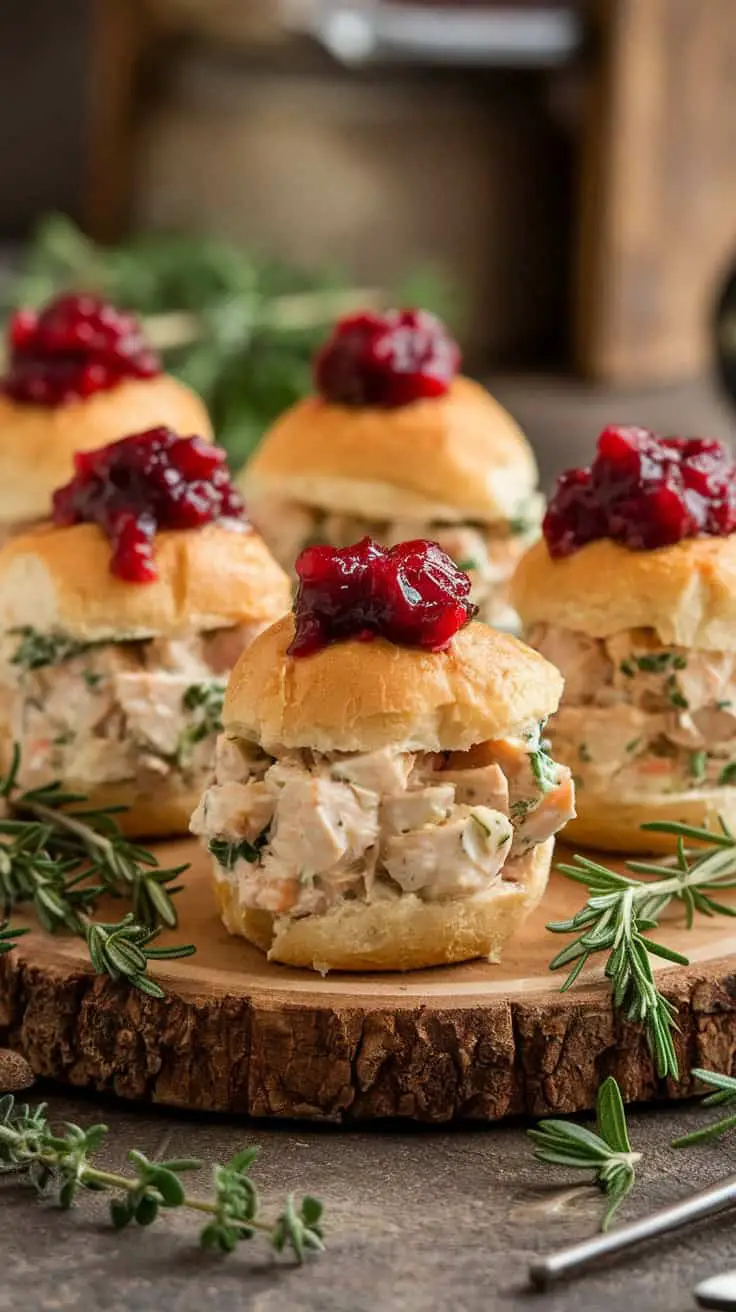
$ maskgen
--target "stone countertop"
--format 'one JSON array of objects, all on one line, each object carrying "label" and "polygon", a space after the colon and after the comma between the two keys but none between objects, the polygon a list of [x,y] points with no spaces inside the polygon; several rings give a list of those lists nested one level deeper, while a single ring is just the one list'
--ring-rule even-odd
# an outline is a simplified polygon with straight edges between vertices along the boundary
[{"label": "stone countertop", "polygon": [[[52,1118],[88,1125],[102,1119],[110,1128],[104,1165],[124,1171],[126,1150],[134,1145],[150,1155],[195,1156],[207,1163],[225,1160],[243,1145],[259,1141],[263,1149],[254,1173],[262,1188],[265,1209],[279,1206],[287,1190],[312,1191],[324,1200],[328,1250],[300,1269],[253,1240],[227,1258],[202,1252],[197,1247],[198,1219],[193,1213],[169,1212],[149,1229],[111,1230],[104,1196],[85,1192],[72,1214],[35,1200],[27,1188],[10,1181],[2,1182],[3,1224],[0,1230],[0,1310],[139,1312],[166,1307],[167,1312],[235,1311],[278,1312],[509,1312],[537,1307],[547,1312],[620,1309],[626,1305],[639,1312],[677,1312],[694,1307],[692,1287],[707,1275],[736,1266],[736,1225],[727,1215],[626,1255],[599,1271],[542,1294],[529,1291],[525,1277],[530,1257],[592,1233],[602,1206],[597,1189],[570,1189],[571,1173],[537,1164],[521,1126],[479,1127],[475,1130],[372,1129],[363,1131],[307,1126],[261,1126],[134,1107],[56,1093],[49,1097]],[[636,1190],[622,1209],[622,1219],[632,1219],[715,1181],[732,1170],[736,1140],[675,1152],[670,1140],[715,1114],[691,1105],[640,1111],[630,1116],[632,1145],[645,1153]],[[206,1168],[197,1179],[202,1195],[210,1188]]]}]

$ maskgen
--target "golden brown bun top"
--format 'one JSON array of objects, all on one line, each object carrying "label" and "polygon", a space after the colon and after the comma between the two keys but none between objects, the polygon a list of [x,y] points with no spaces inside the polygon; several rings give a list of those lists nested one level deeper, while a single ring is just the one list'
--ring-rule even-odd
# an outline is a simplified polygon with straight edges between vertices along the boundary
[{"label": "golden brown bun top", "polygon": [[188,633],[260,621],[268,623],[284,613],[290,605],[290,585],[287,577],[271,556],[262,539],[250,528],[221,522],[190,530],[162,531],[155,536],[155,559],[159,577],[149,584],[127,583],[110,572],[111,546],[100,529],[92,523],[63,528],[46,525],[12,539],[0,552],[0,631],[28,625],[42,632],[60,631],[82,641],[134,639]]},{"label": "golden brown bun top", "polygon": [[652,628],[663,643],[714,650],[736,650],[736,534],[728,537],[698,537],[652,551],[632,551],[607,539],[593,542],[568,557],[552,560],[543,539],[533,546],[520,563],[512,583],[512,601],[526,626],[540,621],[600,638],[631,628]]},{"label": "golden brown bun top", "polygon": [[125,380],[116,387],[58,407],[48,407],[18,402],[0,393],[0,524],[45,518],[49,515],[52,492],[73,477],[73,453],[103,446],[114,440],[161,425],[166,425],[181,436],[199,435],[207,440],[212,440],[212,429],[204,404],[196,394],[173,377],[165,374],[149,379]]},{"label": "golden brown bun top", "polygon": [[422,400],[394,409],[337,406],[313,395],[287,410],[270,429],[240,478],[247,499],[276,496],[332,511],[376,519],[458,520],[473,519],[490,522],[512,518],[536,488],[538,475],[533,453],[516,422],[479,384],[459,376],[443,397]]},{"label": "golden brown bun top", "polygon": [[308,657],[289,657],[286,652],[294,633],[293,615],[285,616],[265,631],[240,658],[232,674],[225,700],[223,722],[227,733],[269,746],[308,747],[318,751],[369,751],[388,745],[427,751],[465,749],[482,741],[517,733],[554,712],[562,694],[563,678],[555,667],[518,640],[476,621],[457,633],[447,651],[434,653],[394,645],[379,638],[368,643],[352,640],[335,643]]}]

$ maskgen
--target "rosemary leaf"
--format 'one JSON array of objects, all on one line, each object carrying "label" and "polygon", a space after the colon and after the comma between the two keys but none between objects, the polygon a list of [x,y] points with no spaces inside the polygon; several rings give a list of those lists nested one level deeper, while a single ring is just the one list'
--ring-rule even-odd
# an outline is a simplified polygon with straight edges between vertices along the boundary
[{"label": "rosemary leaf", "polygon": [[535,1144],[534,1154],[537,1159],[550,1164],[591,1171],[594,1180],[607,1196],[607,1204],[601,1220],[601,1231],[608,1229],[618,1208],[635,1184],[635,1167],[642,1155],[632,1150],[629,1138],[623,1102],[618,1084],[613,1077],[608,1077],[599,1088],[596,1105],[596,1132],[570,1121],[545,1120],[526,1132]]}]

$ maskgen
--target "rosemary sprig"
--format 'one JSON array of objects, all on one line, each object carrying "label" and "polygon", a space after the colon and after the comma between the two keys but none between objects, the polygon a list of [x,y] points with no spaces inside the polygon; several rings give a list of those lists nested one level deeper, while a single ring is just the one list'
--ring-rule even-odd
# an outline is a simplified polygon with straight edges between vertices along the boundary
[{"label": "rosemary sprig", "polygon": [[[58,782],[24,792],[18,786],[20,754],[16,745],[9,771],[0,781],[0,795],[8,815],[0,820],[0,895],[6,916],[14,906],[29,902],[46,932],[65,930],[85,940],[95,972],[123,980],[152,997],[164,997],[162,989],[147,974],[149,961],[187,957],[195,952],[193,945],[176,945],[165,948],[151,946],[163,926],[175,927],[178,919],[172,898],[181,888],[176,882],[187,866],[161,870],[151,852],[125,838],[115,818],[121,808],[83,809],[85,796],[64,791]],[[116,923],[95,922],[90,916],[97,900],[102,893],[129,900],[133,908]],[[6,927],[0,934],[0,951],[8,951],[18,933]]]},{"label": "rosemary sprig", "polygon": [[17,1106],[11,1094],[0,1099],[0,1171],[24,1177],[42,1197],[54,1196],[63,1209],[71,1208],[80,1189],[114,1192],[110,1205],[111,1222],[118,1230],[133,1222],[147,1226],[156,1221],[162,1209],[185,1208],[208,1217],[199,1239],[203,1247],[231,1253],[240,1242],[261,1233],[277,1252],[289,1247],[300,1264],[307,1253],[324,1250],[321,1225],[322,1203],[308,1194],[297,1204],[290,1193],[281,1213],[269,1221],[262,1216],[258,1192],[249,1172],[259,1152],[257,1145],[240,1151],[226,1164],[213,1167],[213,1198],[205,1199],[189,1195],[183,1175],[202,1166],[196,1159],[152,1160],[133,1148],[128,1154],[132,1175],[108,1171],[95,1165],[95,1157],[108,1133],[106,1125],[93,1125],[86,1130],[67,1122],[62,1133],[55,1133],[46,1115],[46,1104]]},{"label": "rosemary sprig", "polygon": [[68,792],[57,781],[35,789],[20,790],[17,784],[21,753],[16,744],[8,773],[0,783],[0,795],[7,800],[14,818],[0,822],[0,833],[15,835],[24,843],[27,851],[36,850],[29,866],[36,870],[42,852],[46,852],[56,877],[61,866],[70,870],[85,862],[88,877],[100,881],[99,891],[131,899],[134,915],[150,928],[161,924],[174,929],[178,917],[171,897],[181,888],[174,883],[186,869],[184,865],[165,870],[159,867],[155,856],[147,849],[127,839],[122,832],[116,818],[124,807],[84,808],[85,795]]},{"label": "rosemary sprig", "polygon": [[[736,1078],[728,1075],[694,1067],[691,1074],[705,1084],[716,1090],[703,1099],[703,1106],[730,1106],[736,1103]],[[700,1143],[716,1140],[736,1126],[736,1112],[701,1129],[675,1139],[672,1146],[676,1148],[691,1146]]]},{"label": "rosemary sprig", "polygon": [[15,947],[18,938],[29,932],[27,927],[11,927],[6,920],[0,924],[0,957],[11,951]]},{"label": "rosemary sprig", "polygon": [[623,1102],[618,1084],[613,1077],[608,1077],[599,1088],[596,1103],[597,1132],[573,1122],[552,1119],[543,1121],[526,1132],[535,1143],[534,1156],[544,1162],[593,1172],[593,1180],[607,1196],[607,1204],[600,1223],[601,1230],[607,1230],[619,1206],[634,1186],[636,1165],[643,1155],[631,1149]]},{"label": "rosemary sprig", "polygon": [[[592,956],[607,953],[604,974],[611,982],[614,1004],[630,1019],[644,1025],[659,1077],[678,1078],[679,1072],[673,1036],[677,1028],[675,1007],[660,992],[653,974],[652,956],[687,966],[688,957],[650,939],[645,931],[655,928],[663,909],[675,898],[684,904],[687,928],[691,928],[695,914],[735,916],[736,908],[717,901],[710,892],[736,888],[736,838],[721,819],[721,833],[674,822],[654,822],[642,828],[668,834],[676,838],[676,855],[666,862],[628,861],[625,867],[635,875],[655,876],[647,879],[631,878],[576,854],[572,864],[562,864],[557,868],[567,877],[586,886],[589,894],[586,904],[570,919],[548,924],[549,931],[577,936],[549,963],[552,970],[571,967],[562,989],[569,990]],[[686,841],[709,845],[701,850],[685,848]]]}]

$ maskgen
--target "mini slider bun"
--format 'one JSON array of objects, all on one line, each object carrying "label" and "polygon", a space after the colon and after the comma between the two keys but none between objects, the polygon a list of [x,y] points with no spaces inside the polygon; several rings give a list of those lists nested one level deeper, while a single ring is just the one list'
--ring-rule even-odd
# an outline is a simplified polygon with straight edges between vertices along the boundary
[{"label": "mini slider bun", "polygon": [[[60,528],[46,525],[12,538],[0,551],[0,628],[5,631],[29,627],[43,634],[61,633],[79,642],[100,643],[178,637],[234,626],[252,626],[255,633],[286,611],[290,602],[290,583],[260,538],[247,524],[222,520],[193,530],[157,532],[154,549],[158,579],[142,586],[123,581],[110,572],[110,545],[100,528],[90,523]],[[187,832],[190,817],[201,793],[201,783],[172,775],[144,788],[132,779],[96,784],[88,779],[64,779],[70,790],[84,792],[92,807],[123,806],[118,821],[124,832],[139,837],[163,837]],[[5,728],[1,748],[5,768],[9,763],[12,746]],[[33,775],[27,775],[23,785],[33,786]]]},{"label": "mini slider bun", "polygon": [[220,521],[193,530],[162,530],[155,535],[154,556],[159,578],[143,586],[132,584],[110,573],[110,544],[97,524],[81,524],[70,527],[43,526],[13,538],[0,552],[0,630],[29,626],[42,632],[61,632],[81,642],[129,641],[189,634],[242,624],[268,624],[289,607],[291,585],[257,533],[238,521]]},{"label": "mini slider bun", "polygon": [[627,629],[652,628],[662,643],[709,650],[736,651],[736,535],[720,537],[693,537],[667,547],[646,551],[633,551],[608,539],[595,540],[566,558],[552,559],[544,539],[535,544],[521,561],[512,583],[512,599],[526,626],[541,622],[587,634],[594,638],[605,638]]},{"label": "mini slider bun", "polygon": [[89,397],[53,407],[18,402],[0,393],[0,526],[43,519],[47,516],[53,490],[68,480],[72,473],[74,452],[98,448],[129,433],[136,433],[158,426],[166,426],[179,433],[196,433],[206,440],[212,440],[212,429],[204,404],[194,392],[170,375],[161,374],[151,378],[124,380],[112,389],[99,391]]},{"label": "mini slider bun", "polygon": [[[514,734],[555,711],[564,684],[558,671],[545,659],[515,639],[476,622],[458,631],[447,651],[433,653],[392,644],[379,638],[368,643],[351,640],[335,643],[306,658],[290,658],[286,651],[294,635],[294,618],[289,614],[265,631],[241,657],[231,677],[222,717],[226,736],[270,747],[309,748],[319,751],[369,752],[389,745],[412,752],[465,751],[492,738]],[[321,970],[406,970],[484,957],[496,960],[502,946],[542,898],[548,878],[554,841],[550,839],[509,864],[508,876],[481,893],[426,903],[413,892],[372,903],[345,901],[325,912],[292,919],[245,907],[238,899],[238,887],[215,870],[216,898],[228,931],[240,934],[281,963]]]},{"label": "mini slider bun", "polygon": [[336,642],[306,658],[291,658],[286,652],[294,636],[294,619],[290,613],[266,630],[240,658],[230,678],[223,711],[223,726],[228,736],[246,739],[263,747],[310,748],[317,751],[369,752],[390,745],[409,751],[465,750],[487,740],[514,734],[551,714],[558,706],[564,680],[554,666],[520,641],[476,621],[457,631],[447,651],[433,652],[393,644],[380,638],[367,643],[355,640]]},{"label": "mini slider bun", "polygon": [[[552,559],[544,539],[535,544],[522,560],[512,582],[512,600],[527,629],[538,622],[601,639],[632,629],[652,629],[661,644],[709,651],[736,651],[736,535],[721,537],[693,537],[667,547],[635,552],[608,539],[595,540],[566,558]],[[640,829],[644,823],[677,821],[698,827],[717,828],[720,815],[729,826],[736,826],[736,788],[726,786],[618,797],[608,788],[597,795],[587,785],[578,792],[578,814],[566,828],[565,841],[618,852],[671,852],[673,837]],[[547,730],[554,744],[554,720]]]},{"label": "mini slider bun", "polygon": [[537,487],[537,469],[532,451],[516,422],[482,386],[464,377],[456,377],[445,394],[394,408],[338,405],[313,396],[296,403],[275,422],[240,477],[245,498],[255,504],[262,498],[277,497],[317,508],[372,519],[458,522],[472,520],[491,523],[508,520]]}]

